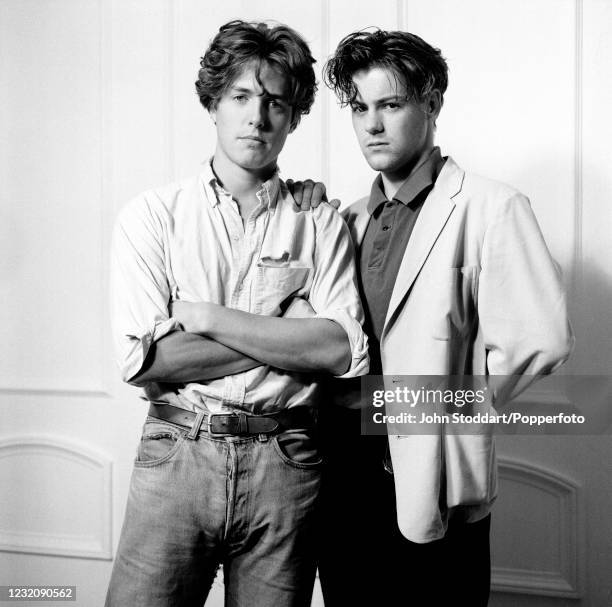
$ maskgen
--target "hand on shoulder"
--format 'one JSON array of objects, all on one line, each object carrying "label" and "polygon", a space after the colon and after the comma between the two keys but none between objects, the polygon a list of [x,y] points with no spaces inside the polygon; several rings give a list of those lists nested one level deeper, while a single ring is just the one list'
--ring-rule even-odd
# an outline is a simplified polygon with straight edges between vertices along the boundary
[{"label": "hand on shoulder", "polygon": [[310,179],[303,181],[295,181],[289,178],[286,182],[287,187],[295,202],[302,210],[306,211],[310,209],[315,209],[323,202],[328,204],[338,211],[341,203],[339,199],[327,200],[326,186],[321,182],[315,182]]}]

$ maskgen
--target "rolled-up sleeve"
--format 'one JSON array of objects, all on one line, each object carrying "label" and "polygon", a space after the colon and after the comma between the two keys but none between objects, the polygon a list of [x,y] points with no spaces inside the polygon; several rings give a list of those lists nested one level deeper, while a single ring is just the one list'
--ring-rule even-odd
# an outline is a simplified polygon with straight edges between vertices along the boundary
[{"label": "rolled-up sleeve", "polygon": [[325,203],[314,210],[317,233],[314,261],[314,274],[309,299],[317,317],[331,320],[339,324],[347,334],[351,352],[351,363],[348,371],[339,377],[350,378],[366,374],[369,370],[369,362],[367,338],[363,330],[364,315],[358,291],[354,249],[348,228],[339,214]]},{"label": "rolled-up sleeve", "polygon": [[172,331],[181,329],[180,324],[167,313],[171,294],[166,271],[163,238],[163,221],[147,201],[143,194],[129,203],[118,216],[113,233],[111,248],[110,279],[111,305],[111,318],[116,359],[124,381],[129,382],[141,369],[150,347],[153,343]]}]

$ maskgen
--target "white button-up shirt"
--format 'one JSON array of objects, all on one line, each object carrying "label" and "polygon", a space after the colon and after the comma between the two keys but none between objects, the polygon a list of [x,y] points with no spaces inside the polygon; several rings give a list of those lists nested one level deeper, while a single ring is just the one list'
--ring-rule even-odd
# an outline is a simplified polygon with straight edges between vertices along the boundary
[{"label": "white button-up shirt", "polygon": [[[350,368],[342,377],[355,377],[368,372],[367,339],[362,329],[363,313],[358,294],[353,248],[348,229],[338,213],[326,203],[311,211],[301,211],[276,173],[257,194],[259,204],[243,223],[238,206],[230,194],[221,187],[208,163],[200,176],[138,195],[120,211],[113,235],[111,262],[111,309],[116,355],[124,380],[129,381],[140,371],[151,344],[172,331],[182,330],[177,320],[169,316],[169,303],[178,300],[193,302],[205,301],[256,314],[278,316],[282,302],[293,295],[306,299],[319,317],[333,320],[342,326],[349,339],[352,356]],[[145,398],[164,401],[192,411],[203,410],[213,413],[241,410],[253,413],[271,412],[285,407],[313,404],[317,387],[315,375],[287,371],[264,365],[221,378],[183,384],[152,384],[145,387]]]}]

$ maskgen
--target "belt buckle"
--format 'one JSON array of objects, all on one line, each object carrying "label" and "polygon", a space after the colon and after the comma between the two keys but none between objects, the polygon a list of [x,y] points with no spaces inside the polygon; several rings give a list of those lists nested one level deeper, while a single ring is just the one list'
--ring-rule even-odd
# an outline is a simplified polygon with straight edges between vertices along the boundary
[{"label": "belt buckle", "polygon": [[215,416],[220,416],[226,414],[209,414],[207,418],[206,425],[206,429],[209,435],[215,435],[226,434],[223,432],[217,432],[213,431],[212,426],[212,421]]},{"label": "belt buckle", "polygon": [[[240,436],[248,434],[248,423],[246,414],[242,412],[223,414],[212,414],[208,416],[206,424],[206,429],[209,435],[231,435]],[[215,432],[212,428],[212,418],[216,416],[234,417],[238,419],[238,428],[237,432]]]}]

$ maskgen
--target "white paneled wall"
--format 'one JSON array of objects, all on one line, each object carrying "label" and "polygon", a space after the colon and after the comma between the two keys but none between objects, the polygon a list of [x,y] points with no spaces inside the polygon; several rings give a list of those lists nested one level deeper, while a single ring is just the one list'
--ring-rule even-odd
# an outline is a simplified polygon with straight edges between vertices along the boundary
[{"label": "white paneled wall", "polygon": [[[93,0],[42,2],[27,0],[23,2],[3,2],[0,6],[3,66],[1,74],[3,95],[3,124],[2,237],[3,249],[9,253],[0,264],[0,295],[6,316],[19,321],[0,323],[0,387],[19,390],[25,386],[40,390],[75,389],[92,391],[104,389],[101,378],[104,361],[103,334],[99,320],[103,312],[103,284],[91,277],[99,276],[103,261],[102,236],[100,221],[104,201],[102,197],[102,174],[101,85],[99,76],[101,27],[99,3]],[[79,352],[78,358],[66,357],[65,352]]]},{"label": "white paneled wall", "polygon": [[[529,196],[554,256],[567,270],[572,262],[574,222],[575,110],[576,2],[572,0],[468,0],[453,8],[444,0],[429,2],[406,2],[405,29],[421,33],[424,38],[442,49],[449,63],[450,83],[445,105],[438,121],[439,141],[443,149],[455,155],[459,162],[477,172],[512,184]],[[434,14],[446,15],[446,19],[431,19]]]},{"label": "white paneled wall", "polygon": [[[140,191],[195,172],[214,150],[214,128],[193,91],[200,56],[221,24],[233,18],[279,20],[299,30],[312,46],[319,70],[340,39],[351,31],[371,26],[411,30],[442,49],[450,65],[450,84],[438,125],[438,141],[464,168],[514,184],[529,196],[553,254],[562,266],[570,294],[578,347],[565,372],[609,374],[612,357],[612,204],[612,174],[609,170],[612,92],[612,3],[608,0],[322,0],[304,3],[275,0],[0,0],[0,293],[3,301],[0,334],[0,473],[3,506],[0,515],[0,583],[78,584],[77,605],[101,605],[123,516],[132,458],[145,410],[134,389],[121,385],[111,358],[106,300],[108,240],[114,216],[123,203]],[[495,606],[574,605],[604,607],[612,595],[611,567],[612,449],[608,436],[548,437],[502,437],[502,488],[493,530]],[[314,108],[290,137],[280,160],[283,177],[322,179],[345,205],[368,192],[373,177],[355,142],[348,109],[341,109],[322,83]],[[222,588],[217,585],[207,605],[222,605]]]}]

